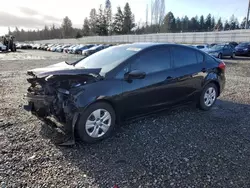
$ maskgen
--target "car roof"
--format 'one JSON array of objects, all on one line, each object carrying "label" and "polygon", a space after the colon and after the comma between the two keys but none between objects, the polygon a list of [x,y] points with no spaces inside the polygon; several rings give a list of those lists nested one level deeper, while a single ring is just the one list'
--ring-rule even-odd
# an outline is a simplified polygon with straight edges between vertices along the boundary
[{"label": "car roof", "polygon": [[185,46],[187,47],[189,46],[179,44],[171,43],[156,43],[150,42],[147,42],[143,43],[139,43],[125,44],[121,44],[117,46],[125,46],[129,48],[138,48],[142,50],[147,48],[156,46],[169,45],[181,46]]}]

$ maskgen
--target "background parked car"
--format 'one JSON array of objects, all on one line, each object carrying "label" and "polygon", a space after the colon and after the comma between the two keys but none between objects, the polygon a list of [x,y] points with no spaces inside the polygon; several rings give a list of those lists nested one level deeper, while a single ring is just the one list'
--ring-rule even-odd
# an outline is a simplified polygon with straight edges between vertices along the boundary
[{"label": "background parked car", "polygon": [[237,56],[244,55],[250,55],[250,43],[246,42],[247,43],[240,43],[237,47],[236,45],[235,50],[237,52],[235,52]]},{"label": "background parked car", "polygon": [[89,56],[93,54],[106,48],[106,46],[104,45],[98,45],[96,46],[95,46],[89,49],[82,52],[82,55],[87,56]]},{"label": "background parked car", "polygon": [[228,44],[232,46],[234,48],[239,44],[236,42],[229,42]]},{"label": "background parked car", "polygon": [[228,56],[232,58],[236,57],[235,56],[235,51],[232,47],[231,45],[227,44],[218,44],[216,45],[215,45],[208,50],[207,53],[215,57],[220,59],[226,56]]},{"label": "background parked car", "polygon": [[209,49],[209,45],[203,44],[205,45],[194,45],[192,46],[200,50],[204,51],[208,51]]},{"label": "background parked car", "polygon": [[77,45],[70,45],[70,46],[63,49],[64,54],[65,53],[68,53],[72,48],[76,46]]},{"label": "background parked car", "polygon": [[94,46],[96,45],[90,44],[89,45],[85,45],[76,49],[75,52],[75,54],[82,54],[82,51],[85,50],[86,50],[93,47]]},{"label": "background parked car", "polygon": [[7,47],[1,43],[0,44],[0,51],[6,51]]}]

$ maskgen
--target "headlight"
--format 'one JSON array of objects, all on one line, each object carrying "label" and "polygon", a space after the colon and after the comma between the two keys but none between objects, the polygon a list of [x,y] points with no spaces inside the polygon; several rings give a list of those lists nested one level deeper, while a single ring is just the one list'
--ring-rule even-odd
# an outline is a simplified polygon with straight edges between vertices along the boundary
[{"label": "headlight", "polygon": [[247,51],[248,51],[248,48],[246,48],[242,50]]}]

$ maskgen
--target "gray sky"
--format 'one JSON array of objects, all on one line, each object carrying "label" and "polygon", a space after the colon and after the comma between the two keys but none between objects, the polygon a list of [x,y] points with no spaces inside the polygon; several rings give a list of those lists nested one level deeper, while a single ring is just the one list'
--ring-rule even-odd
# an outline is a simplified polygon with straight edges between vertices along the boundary
[{"label": "gray sky", "polygon": [[[82,0],[67,1],[57,0],[44,0],[40,1],[32,0],[12,0],[11,3],[7,1],[1,2],[0,9],[0,36],[8,31],[8,26],[12,29],[16,26],[25,29],[38,29],[43,28],[45,24],[49,26],[53,24],[60,25],[64,16],[68,16],[72,20],[74,27],[81,27],[83,23],[84,18],[88,16],[92,7],[98,9],[100,4],[104,4],[105,0],[94,0],[90,1]],[[166,0],[166,12],[171,11],[173,12],[175,16],[182,16],[186,15],[190,17],[192,16],[204,14],[206,16],[209,12],[217,19],[222,16],[222,20],[229,19],[233,13],[241,21],[246,14],[248,2],[248,0],[177,0]],[[130,4],[132,11],[135,15],[136,22],[145,22],[146,16],[146,7],[148,3],[149,9],[150,9],[151,0],[111,0],[113,12],[114,14],[116,11],[116,7],[121,5],[122,9],[127,1]],[[149,11],[149,20],[150,18],[150,10]]]}]

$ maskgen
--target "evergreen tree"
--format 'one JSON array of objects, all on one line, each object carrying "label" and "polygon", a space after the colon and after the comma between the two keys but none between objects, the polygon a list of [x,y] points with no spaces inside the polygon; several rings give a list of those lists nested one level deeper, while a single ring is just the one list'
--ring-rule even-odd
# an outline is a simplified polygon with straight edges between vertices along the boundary
[{"label": "evergreen tree", "polygon": [[163,18],[163,23],[161,27],[161,32],[174,32],[176,27],[176,25],[175,18],[172,12],[168,12],[164,19]]},{"label": "evergreen tree", "polygon": [[186,32],[189,31],[189,19],[186,15],[184,18],[183,17],[181,22],[183,23],[181,23],[182,27],[182,32]]},{"label": "evergreen tree", "polygon": [[176,31],[179,32],[181,31],[181,20],[178,16],[176,19]]},{"label": "evergreen tree", "polygon": [[69,38],[71,35],[73,29],[72,27],[72,23],[70,19],[66,16],[63,20],[62,27],[62,34],[64,38]]},{"label": "evergreen tree", "polygon": [[110,0],[106,0],[105,5],[105,18],[107,23],[108,29],[109,34],[111,34],[112,30],[112,9]]},{"label": "evergreen tree", "polygon": [[98,11],[97,21],[96,25],[97,29],[96,33],[101,36],[108,35],[108,28],[106,18],[103,11],[102,6],[103,5],[100,5],[99,12]]},{"label": "evergreen tree", "polygon": [[198,31],[199,27],[199,25],[198,18],[196,17],[192,17],[189,23],[189,31],[193,32]]},{"label": "evergreen tree", "polygon": [[81,31],[77,31],[75,38],[77,38],[77,39],[82,37],[82,35]]},{"label": "evergreen tree", "polygon": [[223,29],[223,25],[221,19],[222,18],[219,18],[215,26],[215,28],[217,31],[221,31]]},{"label": "evergreen tree", "polygon": [[246,18],[245,16],[240,25],[241,30],[242,29],[245,29],[246,19]]},{"label": "evergreen tree", "polygon": [[200,31],[204,31],[205,30],[205,26],[204,17],[203,15],[200,16],[199,25],[199,29]]},{"label": "evergreen tree", "polygon": [[211,27],[210,31],[214,31],[215,27],[215,20],[214,15],[211,20]]},{"label": "evergreen tree", "polygon": [[229,22],[230,28],[230,30],[234,30],[236,27],[236,20],[234,15],[232,15],[230,19],[230,24]]},{"label": "evergreen tree", "polygon": [[131,9],[128,2],[127,4],[126,2],[126,6],[125,4],[123,15],[124,15],[123,24],[123,32],[124,34],[128,34],[131,33],[132,28],[136,27],[135,26],[134,19],[134,17],[132,13]]},{"label": "evergreen tree", "polygon": [[92,8],[90,12],[89,21],[90,33],[93,35],[95,35],[97,31],[97,15],[96,10],[94,7],[93,10]]},{"label": "evergreen tree", "polygon": [[200,31],[204,31],[205,27],[205,24],[204,17],[202,14],[200,18],[199,25],[200,26],[199,29]]},{"label": "evergreen tree", "polygon": [[211,29],[211,25],[212,21],[211,14],[208,14],[207,18],[206,16],[205,27],[205,31],[210,31]]},{"label": "evergreen tree", "polygon": [[230,25],[227,19],[224,24],[224,30],[230,30]]},{"label": "evergreen tree", "polygon": [[88,19],[89,18],[85,18],[84,20],[83,29],[83,36],[89,36],[90,34],[90,29],[89,24],[90,26]]},{"label": "evergreen tree", "polygon": [[124,16],[122,11],[120,7],[117,7],[117,12],[114,17],[114,21],[112,25],[113,31],[115,34],[122,34],[123,30]]}]

